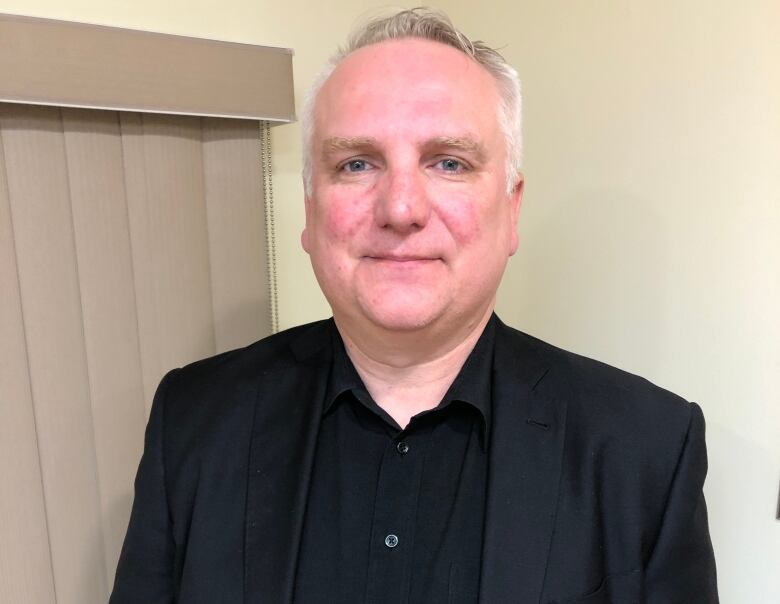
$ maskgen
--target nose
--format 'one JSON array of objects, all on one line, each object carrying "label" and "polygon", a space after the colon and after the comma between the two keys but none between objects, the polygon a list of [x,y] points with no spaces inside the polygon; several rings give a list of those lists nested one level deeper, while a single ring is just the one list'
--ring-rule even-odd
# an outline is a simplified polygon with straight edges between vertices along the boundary
[{"label": "nose", "polygon": [[378,226],[404,234],[422,229],[428,222],[431,210],[431,206],[423,180],[425,176],[414,168],[395,167],[386,173],[383,185],[379,189],[379,193],[376,205],[376,218]]}]

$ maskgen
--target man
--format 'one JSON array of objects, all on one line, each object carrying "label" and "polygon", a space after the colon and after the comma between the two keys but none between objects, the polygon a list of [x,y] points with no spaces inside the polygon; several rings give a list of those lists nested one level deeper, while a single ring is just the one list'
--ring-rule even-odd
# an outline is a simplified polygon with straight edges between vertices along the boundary
[{"label": "man", "polygon": [[250,346],[169,373],[154,400],[136,486],[136,501],[116,577],[112,603],[366,602],[461,603],[559,602],[680,604],[717,602],[715,571],[702,490],[706,469],[703,419],[699,408],[634,376],[560,350],[503,325],[493,313],[496,291],[507,261],[517,248],[516,224],[521,200],[519,87],[516,74],[495,51],[466,39],[441,14],[415,9],[373,23],[359,33],[318,80],[304,116],[306,221],[302,242],[333,311],[333,319],[287,331]]}]

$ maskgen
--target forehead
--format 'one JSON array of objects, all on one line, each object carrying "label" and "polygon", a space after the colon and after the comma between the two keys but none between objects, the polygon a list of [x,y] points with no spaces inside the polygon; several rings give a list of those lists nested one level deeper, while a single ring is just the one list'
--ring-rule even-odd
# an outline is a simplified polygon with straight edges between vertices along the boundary
[{"label": "forehead", "polygon": [[499,94],[494,78],[480,65],[457,49],[432,41],[410,38],[383,42],[362,48],[347,56],[336,68],[320,91],[315,106],[315,141],[330,137],[414,138],[423,136],[465,136],[488,140],[498,133]]}]

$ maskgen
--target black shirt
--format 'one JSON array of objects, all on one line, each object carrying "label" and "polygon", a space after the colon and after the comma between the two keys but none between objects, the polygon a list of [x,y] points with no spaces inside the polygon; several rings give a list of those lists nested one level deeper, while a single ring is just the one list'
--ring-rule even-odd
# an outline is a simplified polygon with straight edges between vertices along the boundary
[{"label": "black shirt", "polygon": [[318,439],[297,567],[295,604],[334,603],[450,604],[476,602],[479,590],[488,447],[490,438],[491,378],[495,324],[494,314],[450,389],[436,408],[415,415],[404,430],[372,400],[345,351],[337,330],[333,329],[333,361]]}]

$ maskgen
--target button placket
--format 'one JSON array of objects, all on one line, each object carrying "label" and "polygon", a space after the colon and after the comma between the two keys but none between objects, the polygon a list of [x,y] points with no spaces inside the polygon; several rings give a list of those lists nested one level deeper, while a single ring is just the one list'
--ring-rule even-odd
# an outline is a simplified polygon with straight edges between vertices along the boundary
[{"label": "button placket", "polygon": [[[371,547],[369,553],[369,568],[364,601],[374,603],[396,603],[403,600],[403,594],[408,592],[410,580],[415,527],[414,522],[418,500],[425,446],[425,441],[420,440],[422,435],[419,430],[412,433],[399,434],[387,444],[379,472],[372,527]],[[413,449],[416,455],[408,455]]]}]

